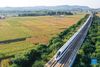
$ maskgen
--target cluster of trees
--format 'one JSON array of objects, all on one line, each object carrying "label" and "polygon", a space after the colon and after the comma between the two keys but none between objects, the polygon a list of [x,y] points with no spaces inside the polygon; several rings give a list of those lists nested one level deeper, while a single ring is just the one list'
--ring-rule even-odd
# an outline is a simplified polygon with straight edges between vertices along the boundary
[{"label": "cluster of trees", "polygon": [[[44,64],[50,60],[57,51],[64,43],[64,39],[70,35],[67,34],[73,35],[76,31],[78,27],[79,28],[81,25],[82,24],[83,24],[84,20],[85,22],[88,16],[87,14],[85,17],[80,20],[77,24],[75,24],[72,26],[66,29],[60,33],[55,37],[54,37],[49,41],[48,45],[43,44],[39,44],[35,47],[37,48],[32,49],[29,51],[19,55],[16,55],[12,60],[11,59],[12,63],[11,67],[44,67]],[[71,33],[71,32],[75,32],[72,34]]]},{"label": "cluster of trees", "polygon": [[96,57],[98,62],[98,65],[96,66],[100,67],[100,17],[97,17],[97,20],[94,21],[98,23],[97,30],[97,34],[95,35],[96,37],[96,50],[94,54],[94,57]]},{"label": "cluster of trees", "polygon": [[40,16],[53,15],[73,15],[73,13],[71,12],[64,11],[60,11],[46,10],[39,10],[35,11],[31,10],[13,10],[9,11],[3,10],[1,11],[0,9],[0,15],[7,16]]},{"label": "cluster of trees", "polygon": [[[36,60],[38,60],[36,61],[41,60],[42,57],[41,56],[42,54],[48,52],[47,46],[42,44],[38,46],[37,47],[26,52],[22,54],[15,55],[15,56],[16,57],[11,59],[13,64],[12,65],[11,67],[32,67],[32,63],[33,65]],[[42,65],[40,66],[42,67]]]},{"label": "cluster of trees", "polygon": [[24,13],[17,15],[20,16],[42,16],[51,15],[49,16],[56,15],[72,15],[74,14],[70,12],[60,11],[34,11],[30,13]]},{"label": "cluster of trees", "polygon": [[18,16],[20,14],[26,14],[24,13],[28,14],[33,12],[32,11],[26,10],[0,10],[0,15],[3,16]]},{"label": "cluster of trees", "polygon": [[[96,47],[97,37],[96,39],[97,35],[96,35],[98,31],[98,24],[97,20],[98,22],[98,18],[96,15],[93,20],[93,22],[89,30],[86,38],[78,54],[74,64],[73,67],[92,67],[91,63],[91,59],[94,58],[96,58],[96,53],[95,55],[96,51]],[[99,56],[100,57],[100,53]],[[100,58],[99,58],[99,59],[100,59]]]}]

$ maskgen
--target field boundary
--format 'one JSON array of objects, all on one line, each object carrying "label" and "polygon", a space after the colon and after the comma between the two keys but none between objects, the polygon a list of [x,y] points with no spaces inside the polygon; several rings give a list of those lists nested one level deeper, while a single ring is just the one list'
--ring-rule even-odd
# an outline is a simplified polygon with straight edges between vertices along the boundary
[{"label": "field boundary", "polygon": [[0,41],[0,44],[8,44],[9,43],[22,41],[26,40],[28,38],[32,38],[30,37],[22,37],[24,38],[20,38],[12,39],[8,40]]}]

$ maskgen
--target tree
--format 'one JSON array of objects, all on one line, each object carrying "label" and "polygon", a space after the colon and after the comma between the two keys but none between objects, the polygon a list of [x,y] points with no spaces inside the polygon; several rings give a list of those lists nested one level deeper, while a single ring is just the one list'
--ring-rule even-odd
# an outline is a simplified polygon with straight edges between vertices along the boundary
[{"label": "tree", "polygon": [[94,52],[96,48],[95,47],[95,46],[88,42],[86,42],[83,46],[83,50],[85,54],[90,54]]},{"label": "tree", "polygon": [[16,57],[12,59],[12,62],[17,65],[13,65],[15,66],[18,66],[23,67],[28,66],[25,64],[27,64],[29,59],[23,55],[16,55]]},{"label": "tree", "polygon": [[31,66],[34,67],[44,67],[44,64],[46,64],[42,61],[37,61]]},{"label": "tree", "polygon": [[85,56],[82,56],[82,62],[84,63],[84,67],[92,67],[90,66],[91,62],[91,58],[87,55],[83,55]]}]

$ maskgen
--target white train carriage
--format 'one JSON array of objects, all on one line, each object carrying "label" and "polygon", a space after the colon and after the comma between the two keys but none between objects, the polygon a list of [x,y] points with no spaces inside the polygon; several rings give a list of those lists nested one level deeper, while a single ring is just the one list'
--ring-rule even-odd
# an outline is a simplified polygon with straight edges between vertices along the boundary
[{"label": "white train carriage", "polygon": [[91,17],[91,15],[90,15],[87,20],[76,33],[63,45],[58,51],[55,57],[56,62],[57,61],[60,60],[63,55],[67,52],[69,47],[70,47],[72,42],[73,42],[73,40],[77,39],[78,36],[79,38],[79,34],[83,34],[81,32],[82,30],[86,25],[90,19]]}]

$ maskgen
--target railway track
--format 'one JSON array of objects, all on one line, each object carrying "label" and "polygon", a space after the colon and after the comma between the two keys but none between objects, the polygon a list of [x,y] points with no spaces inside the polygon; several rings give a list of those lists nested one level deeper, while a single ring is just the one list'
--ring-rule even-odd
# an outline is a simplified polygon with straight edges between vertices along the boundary
[{"label": "railway track", "polygon": [[[74,61],[78,51],[82,44],[87,34],[88,30],[91,25],[93,17],[92,13],[88,18],[87,20],[83,25],[75,34],[77,34],[72,41],[67,48],[69,48],[67,50],[61,58],[57,61],[55,59],[55,55],[52,59],[52,60],[49,61],[45,66],[46,67],[71,67]],[[78,32],[79,33],[77,33],[77,32]],[[73,36],[74,36],[74,35],[73,34]]]}]

